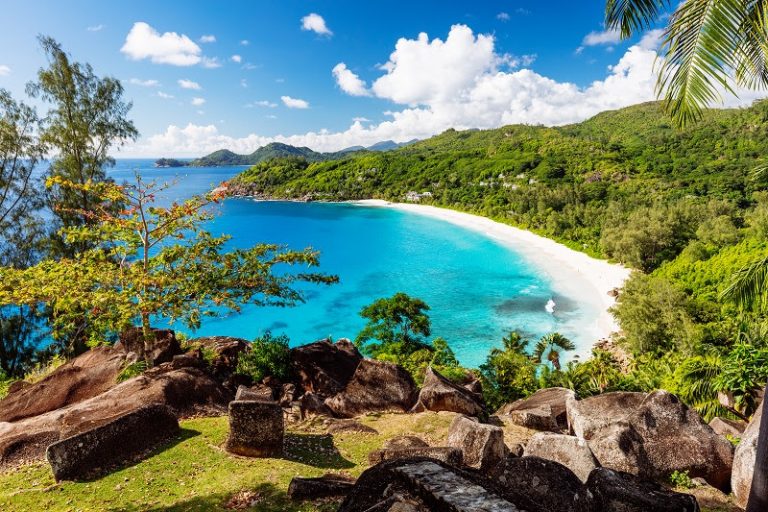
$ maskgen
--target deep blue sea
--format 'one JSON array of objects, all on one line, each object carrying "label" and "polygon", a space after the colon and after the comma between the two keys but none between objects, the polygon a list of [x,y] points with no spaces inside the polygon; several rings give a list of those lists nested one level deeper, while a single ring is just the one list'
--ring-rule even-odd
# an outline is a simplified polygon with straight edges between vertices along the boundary
[{"label": "deep blue sea", "polygon": [[[565,297],[554,296],[548,278],[511,249],[479,233],[439,220],[394,209],[341,204],[274,202],[259,202],[248,199],[227,199],[218,209],[218,215],[208,227],[213,233],[232,235],[232,246],[247,247],[260,242],[284,244],[297,249],[311,247],[320,251],[321,271],[338,275],[341,281],[338,285],[309,287],[305,303],[293,308],[245,308],[241,314],[204,320],[202,328],[190,335],[227,335],[251,339],[269,330],[274,334],[287,334],[294,346],[330,336],[354,338],[364,323],[358,312],[373,300],[401,291],[425,301],[431,306],[432,335],[445,337],[461,362],[469,367],[481,364],[492,347],[500,346],[502,336],[511,329],[518,329],[535,337],[557,330],[578,341],[574,319],[580,315],[577,304]],[[136,170],[144,177],[176,182],[164,200],[183,199],[209,190],[240,172],[245,167],[154,169],[152,160],[127,160],[119,160],[110,175],[117,180],[132,179]],[[558,304],[552,315],[545,308],[551,298]]]}]

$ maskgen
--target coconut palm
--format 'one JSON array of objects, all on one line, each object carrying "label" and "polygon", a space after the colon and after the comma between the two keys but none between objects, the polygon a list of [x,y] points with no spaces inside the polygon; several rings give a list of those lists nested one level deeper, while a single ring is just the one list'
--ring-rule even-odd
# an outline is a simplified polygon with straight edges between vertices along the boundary
[{"label": "coconut palm", "polygon": [[556,332],[542,337],[536,344],[532,358],[538,363],[541,363],[545,356],[547,360],[551,363],[554,369],[559,371],[561,369],[560,360],[560,351],[574,350],[576,348],[573,342],[559,333]]},{"label": "coconut palm", "polygon": [[524,353],[529,341],[521,336],[520,332],[512,330],[507,335],[502,338],[503,345],[506,350],[520,354]]},{"label": "coconut palm", "polygon": [[606,25],[608,29],[619,30],[622,37],[626,38],[655,26],[661,16],[670,9],[675,8],[662,35],[661,60],[658,64],[657,94],[664,99],[665,107],[679,126],[698,120],[706,106],[722,100],[721,92],[735,94],[736,86],[753,89],[768,87],[768,2],[763,0],[644,0],[606,0]]}]

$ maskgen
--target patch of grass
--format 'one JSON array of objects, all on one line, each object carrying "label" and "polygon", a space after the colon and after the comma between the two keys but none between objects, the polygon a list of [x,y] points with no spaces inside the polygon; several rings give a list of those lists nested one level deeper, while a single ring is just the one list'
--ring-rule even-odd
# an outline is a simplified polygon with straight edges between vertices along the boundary
[{"label": "patch of grass", "polygon": [[289,428],[286,438],[286,459],[255,459],[233,456],[222,449],[228,430],[227,417],[189,419],[182,421],[182,436],[143,461],[115,471],[93,481],[55,483],[47,463],[41,462],[0,473],[0,509],[4,512],[26,512],[30,510],[99,512],[178,511],[222,511],[233,496],[246,496],[254,511],[323,512],[337,509],[337,502],[293,503],[286,496],[288,484],[294,476],[319,476],[330,471],[356,476],[366,469],[368,452],[381,447],[385,440],[398,435],[419,435],[432,444],[444,443],[448,428],[455,415],[444,413],[425,413],[414,415],[381,414],[362,417],[361,422],[377,430],[377,435],[349,432],[328,436],[322,421],[316,419]]}]

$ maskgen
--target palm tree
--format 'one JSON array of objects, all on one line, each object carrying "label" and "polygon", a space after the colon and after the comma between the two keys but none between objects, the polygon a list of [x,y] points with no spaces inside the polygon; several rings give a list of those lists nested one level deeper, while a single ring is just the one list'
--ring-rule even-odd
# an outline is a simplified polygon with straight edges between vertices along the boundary
[{"label": "palm tree", "polygon": [[513,330],[508,333],[508,335],[502,338],[503,345],[506,350],[516,353],[520,354],[524,353],[526,348],[530,341],[524,338],[518,331]]},{"label": "palm tree", "polygon": [[576,348],[573,342],[559,333],[555,332],[541,338],[537,343],[532,357],[537,363],[541,363],[545,355],[547,360],[551,363],[554,369],[559,371],[561,369],[560,360],[560,350],[573,350]]},{"label": "palm tree", "polygon": [[658,67],[657,95],[664,98],[665,107],[680,127],[700,119],[704,107],[714,102],[722,101],[721,91],[736,95],[735,86],[756,89],[768,86],[768,3],[764,0],[684,0],[678,4],[677,0],[606,0],[606,25],[608,29],[619,30],[623,38],[651,28],[667,10],[677,5],[669,20],[662,39],[661,60]]}]

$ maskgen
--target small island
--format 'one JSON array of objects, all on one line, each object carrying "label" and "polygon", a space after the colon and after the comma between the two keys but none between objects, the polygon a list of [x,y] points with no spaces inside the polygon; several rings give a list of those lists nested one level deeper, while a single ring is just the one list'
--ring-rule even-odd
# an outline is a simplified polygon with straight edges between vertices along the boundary
[{"label": "small island", "polygon": [[182,160],[170,158],[161,158],[156,160],[154,164],[155,168],[169,168],[182,167],[187,166],[189,162]]}]

